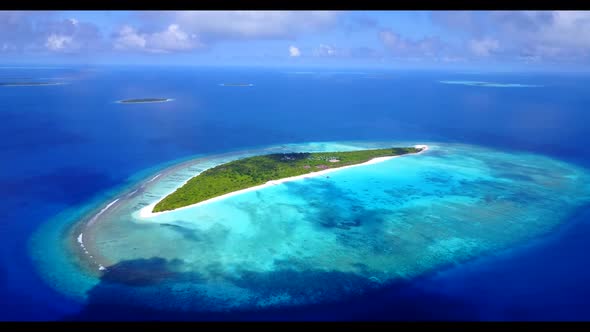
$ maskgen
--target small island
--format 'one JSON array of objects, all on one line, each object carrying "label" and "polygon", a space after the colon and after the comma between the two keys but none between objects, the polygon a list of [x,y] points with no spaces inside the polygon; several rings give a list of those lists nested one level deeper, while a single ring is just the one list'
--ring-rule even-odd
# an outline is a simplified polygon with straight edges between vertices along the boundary
[{"label": "small island", "polygon": [[221,83],[220,86],[229,87],[250,87],[255,85],[251,83],[250,83]]},{"label": "small island", "polygon": [[288,179],[292,179],[309,174],[339,168],[385,160],[405,154],[418,153],[425,150],[427,146],[417,146],[413,147],[405,147],[342,152],[294,153],[281,153],[250,157],[233,161],[213,167],[192,178],[182,186],[149,209],[146,214],[168,211],[196,204],[216,197],[262,185],[272,185]]},{"label": "small island", "polygon": [[447,84],[465,85],[469,86],[488,87],[511,88],[515,88],[536,87],[542,87],[539,85],[522,84],[516,83],[499,83],[479,81],[439,81],[440,83]]},{"label": "small island", "polygon": [[172,99],[166,98],[142,98],[138,99],[129,99],[118,101],[118,103],[128,104],[141,103],[156,103],[172,101]]}]

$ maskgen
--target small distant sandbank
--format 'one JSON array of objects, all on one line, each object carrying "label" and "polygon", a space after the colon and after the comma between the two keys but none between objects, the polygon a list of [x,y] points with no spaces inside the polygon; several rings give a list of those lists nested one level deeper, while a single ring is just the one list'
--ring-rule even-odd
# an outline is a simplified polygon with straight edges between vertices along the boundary
[{"label": "small distant sandbank", "polygon": [[60,82],[8,82],[6,83],[0,83],[0,86],[9,87],[34,86],[48,86],[63,85],[66,83]]},{"label": "small distant sandbank", "polygon": [[172,101],[174,99],[166,98],[142,98],[138,99],[129,99],[117,101],[117,103],[127,104],[146,103],[159,103]]},{"label": "small distant sandbank", "polygon": [[229,87],[250,87],[255,85],[251,83],[250,83],[221,83],[220,86]]},{"label": "small distant sandbank", "polygon": [[439,81],[439,83],[447,84],[464,85],[470,86],[487,87],[513,88],[538,87],[542,87],[542,85],[519,84],[517,83],[499,83],[480,81]]}]

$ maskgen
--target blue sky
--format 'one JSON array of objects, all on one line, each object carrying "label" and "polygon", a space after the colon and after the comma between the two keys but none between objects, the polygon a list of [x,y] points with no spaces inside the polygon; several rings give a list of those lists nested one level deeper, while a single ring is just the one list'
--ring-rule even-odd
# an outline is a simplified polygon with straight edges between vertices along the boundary
[{"label": "blue sky", "polygon": [[509,69],[587,70],[590,66],[590,11],[584,11],[343,11],[73,11],[33,12],[0,11],[0,64],[143,64],[166,65],[237,65],[354,67],[433,68],[491,68]]}]

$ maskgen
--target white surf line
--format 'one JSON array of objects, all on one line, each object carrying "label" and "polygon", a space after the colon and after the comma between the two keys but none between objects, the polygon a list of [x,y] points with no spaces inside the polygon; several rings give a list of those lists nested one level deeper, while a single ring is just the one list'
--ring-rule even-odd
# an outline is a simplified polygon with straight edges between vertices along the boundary
[{"label": "white surf line", "polygon": [[[81,245],[80,246],[86,255],[93,259],[94,263],[99,266],[99,270],[106,270],[106,268],[97,262],[94,258],[88,251],[85,246],[83,240],[83,233],[80,233],[77,238],[77,242]],[[119,201],[119,198],[116,199],[110,203],[94,216],[93,215],[92,219],[85,225],[88,226],[95,222],[100,215],[102,214],[114,204],[118,201]]]},{"label": "white surf line", "polygon": [[130,197],[131,196],[139,190],[137,189],[133,191],[126,195],[128,196],[125,197]]},{"label": "white surf line", "polygon": [[118,201],[119,201],[119,198],[116,199],[110,203],[98,213],[94,216],[93,217],[87,224],[87,226],[91,225],[98,217],[114,204]]},{"label": "white surf line", "polygon": [[83,233],[80,233],[78,237],[77,236],[77,241],[80,245],[80,246],[86,255],[93,260],[94,263],[99,267],[98,270],[102,271],[107,269],[105,267],[96,261],[92,255],[90,255],[83,242]]},{"label": "white surf line", "polygon": [[162,173],[160,173],[158,174],[148,181],[146,182],[149,183],[153,181],[159,177],[160,177]]},{"label": "white surf line", "polygon": [[80,233],[78,237],[77,238],[77,242],[80,243],[81,246],[84,247],[83,242],[83,233]]},{"label": "white surf line", "polygon": [[[105,270],[106,268],[94,260],[94,257],[89,253],[84,244],[83,239],[83,233],[80,233],[77,238],[77,242],[81,245],[80,246],[86,255],[93,259],[94,263],[99,266],[99,270]],[[91,218],[91,220],[85,225],[88,226],[95,222],[100,215],[102,214],[114,204],[118,201],[119,201],[119,198],[116,199],[110,203],[99,212]]]},{"label": "white surf line", "polygon": [[[309,173],[277,180],[271,180],[264,184],[236,191],[183,207],[171,210],[160,212],[152,212],[154,207],[164,198],[166,197],[188,182],[188,180],[186,181],[180,186],[169,193],[163,196],[163,198],[158,201],[146,206],[139,211],[139,216],[142,218],[148,218],[174,211],[177,211],[203,205],[248,192],[257,190],[290,181],[309,178],[324,175],[336,171],[349,168],[373,164],[381,162],[395,158],[405,156],[403,155],[397,155],[399,156],[378,157],[370,160],[364,163],[328,169],[321,171]],[[430,148],[426,145],[416,145],[413,147],[423,149],[419,152],[405,155],[421,154]]]},{"label": "white surf line", "polygon": [[83,241],[83,233],[80,233],[77,239],[77,241],[80,245],[80,246],[87,255],[89,255],[89,253],[85,247]]}]

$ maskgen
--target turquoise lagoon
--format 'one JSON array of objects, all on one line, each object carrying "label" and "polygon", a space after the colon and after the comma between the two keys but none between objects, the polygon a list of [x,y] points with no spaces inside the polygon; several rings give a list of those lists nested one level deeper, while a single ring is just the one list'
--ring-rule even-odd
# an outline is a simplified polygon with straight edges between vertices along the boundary
[{"label": "turquoise lagoon", "polygon": [[[212,311],[290,306],[334,301],[393,283],[411,279],[480,257],[491,256],[549,234],[579,207],[590,202],[590,173],[585,169],[547,157],[515,151],[505,152],[472,145],[416,142],[320,142],[281,145],[183,160],[178,165],[157,167],[137,175],[128,186],[110,192],[84,206],[67,211],[45,224],[30,241],[31,254],[45,280],[59,291],[81,301],[100,292],[112,294],[109,300],[123,301],[161,310]],[[196,174],[215,165],[243,157],[267,153],[310,151],[344,151],[395,146],[410,146],[427,143],[430,149],[422,154],[404,156],[375,164],[340,170],[326,175],[288,182],[203,205],[145,218],[139,216],[140,209],[159,200]]]}]

